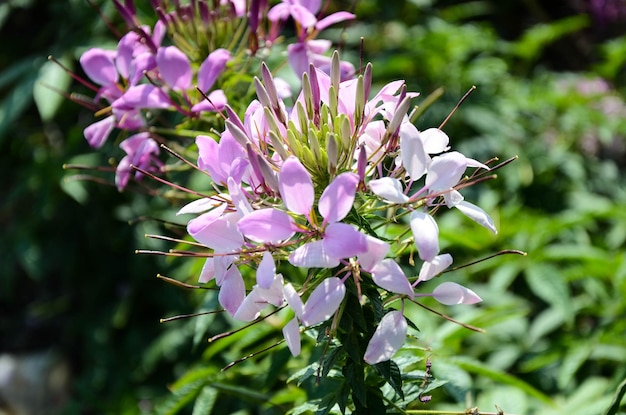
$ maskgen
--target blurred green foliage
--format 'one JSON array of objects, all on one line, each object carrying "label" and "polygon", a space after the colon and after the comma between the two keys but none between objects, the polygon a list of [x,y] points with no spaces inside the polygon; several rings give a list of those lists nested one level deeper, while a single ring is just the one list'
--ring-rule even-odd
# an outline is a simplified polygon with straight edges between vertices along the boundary
[{"label": "blurred green foliage", "polygon": [[[363,59],[373,61],[375,83],[401,78],[422,94],[418,106],[441,86],[445,92],[418,119],[418,128],[437,127],[471,85],[478,86],[444,128],[456,148],[475,159],[519,157],[497,174],[499,179],[465,190],[465,196],[495,216],[500,232],[496,237],[452,211],[439,217],[441,233],[458,266],[502,249],[521,249],[527,257],[501,256],[454,272],[454,280],[469,286],[485,299],[480,306],[447,308],[425,303],[463,322],[487,329],[486,334],[472,332],[418,308],[409,308],[409,317],[419,328],[396,359],[408,382],[423,378],[427,356],[438,383],[429,404],[418,401],[419,389],[404,390],[410,408],[462,410],[473,405],[490,412],[497,404],[508,414],[567,414],[624,413],[622,381],[626,378],[626,197],[624,177],[626,141],[626,33],[619,30],[625,21],[602,25],[575,2],[544,5],[534,1],[360,1],[355,5],[359,20],[344,30],[328,31],[356,58],[363,39]],[[157,272],[193,283],[202,263],[189,260],[167,261],[133,254],[135,249],[161,246],[142,235],[164,232],[155,221],[126,224],[147,212],[166,220],[172,216],[163,200],[119,193],[111,186],[70,180],[60,166],[71,161],[104,166],[107,161],[92,153],[81,135],[92,114],[41,89],[41,81],[66,91],[68,77],[44,62],[50,53],[77,71],[76,58],[90,45],[112,44],[112,38],[97,13],[82,1],[48,2],[33,0],[0,4],[1,36],[16,40],[0,45],[0,247],[0,351],[19,352],[54,348],[70,359],[75,377],[66,413],[265,414],[302,413],[324,406],[324,398],[337,392],[332,371],[323,387],[316,385],[315,365],[322,357],[311,351],[315,338],[305,340],[303,356],[293,360],[284,346],[240,362],[234,369],[222,371],[229,363],[276,344],[286,317],[280,314],[231,336],[207,344],[207,338],[234,328],[225,316],[213,314],[159,324],[159,317],[217,309],[215,292],[173,287],[155,279]],[[103,3],[102,11],[113,23],[119,23],[109,3]],[[394,397],[390,385],[384,395]]]}]

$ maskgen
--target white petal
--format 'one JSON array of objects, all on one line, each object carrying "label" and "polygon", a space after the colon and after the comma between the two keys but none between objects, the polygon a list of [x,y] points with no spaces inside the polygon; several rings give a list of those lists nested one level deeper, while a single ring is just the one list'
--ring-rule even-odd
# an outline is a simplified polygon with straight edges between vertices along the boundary
[{"label": "white petal", "polygon": [[444,132],[437,128],[430,128],[419,133],[424,144],[424,148],[427,154],[438,154],[449,150],[449,137]]},{"label": "white petal", "polygon": [[345,286],[339,278],[335,277],[331,277],[325,279],[322,283],[315,288],[305,303],[301,321],[306,326],[313,326],[329,319],[336,311],[344,298],[346,290]]},{"label": "white petal", "polygon": [[291,353],[294,357],[299,355],[301,350],[299,323],[295,317],[287,323],[284,327],[282,331],[288,347]]},{"label": "white petal", "polygon": [[495,234],[497,234],[497,230],[494,223],[492,218],[481,208],[471,203],[463,201],[454,206],[458,209],[464,214],[482,226],[490,230]]},{"label": "white petal", "polygon": [[264,289],[268,289],[271,285],[274,280],[276,270],[274,261],[272,255],[266,251],[263,256],[262,260],[258,267],[256,275],[257,284]]},{"label": "white petal", "polygon": [[325,248],[323,240],[306,243],[291,253],[288,258],[289,261],[292,265],[305,268],[333,268],[339,265],[339,260],[330,254]]},{"label": "white petal", "polygon": [[427,281],[439,274],[451,265],[453,261],[451,254],[443,254],[437,256],[431,261],[425,261],[422,265],[419,275],[418,281]]},{"label": "white petal", "polygon": [[392,258],[387,258],[374,267],[371,272],[373,281],[380,287],[391,292],[408,295],[412,299],[414,295],[413,288],[400,267]]},{"label": "white petal", "polygon": [[258,292],[253,289],[245,298],[233,316],[233,318],[242,321],[248,322],[254,320],[259,316],[261,311],[267,304],[258,294]]},{"label": "white petal", "polygon": [[207,211],[212,209],[222,204],[223,203],[209,198],[202,198],[189,203],[182,207],[176,214],[177,215],[193,213],[199,213]]},{"label": "white petal", "polygon": [[290,307],[294,312],[297,318],[302,318],[304,306],[300,297],[295,289],[291,284],[288,284],[283,287],[283,293],[285,298],[287,302]]},{"label": "white petal", "polygon": [[358,255],[358,258],[361,268],[369,273],[373,267],[385,258],[391,246],[386,242],[368,235],[366,236],[367,251]]},{"label": "white petal", "polygon": [[445,282],[436,287],[432,294],[435,299],[439,302],[446,305],[467,304],[474,304],[483,300],[473,291],[463,286],[453,282]]},{"label": "white petal", "polygon": [[401,124],[400,131],[400,143],[402,163],[407,173],[411,178],[413,180],[417,180],[425,174],[429,159],[424,149],[424,145],[417,129],[413,124],[406,122]]},{"label": "white petal", "polygon": [[438,232],[439,232],[437,224],[432,216],[426,213],[415,211],[411,214],[410,225],[418,252],[421,259],[425,261],[432,261],[439,252]]},{"label": "white petal", "polygon": [[405,203],[409,200],[408,196],[403,193],[402,186],[398,179],[388,177],[384,177],[379,179],[371,180],[368,184],[373,193],[389,202],[396,203]]},{"label": "white petal", "polygon": [[406,336],[408,325],[401,311],[391,311],[384,316],[368,344],[364,357],[365,362],[371,365],[388,360],[398,351],[403,344]]}]

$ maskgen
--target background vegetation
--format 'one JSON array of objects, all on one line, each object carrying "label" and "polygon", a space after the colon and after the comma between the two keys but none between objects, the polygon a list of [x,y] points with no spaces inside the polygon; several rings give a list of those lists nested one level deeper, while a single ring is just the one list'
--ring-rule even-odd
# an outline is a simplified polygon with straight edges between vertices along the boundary
[{"label": "background vegetation", "polygon": [[[420,328],[399,360],[409,369],[408,377],[424,373],[426,356],[430,357],[434,376],[447,384],[433,391],[430,404],[419,403],[415,394],[407,393],[414,409],[463,409],[474,406],[492,412],[497,404],[508,414],[604,414],[626,376],[626,193],[624,175],[626,160],[626,18],[623,1],[561,1],[544,5],[534,1],[360,0],[355,7],[359,21],[331,34],[353,58],[373,61],[376,84],[400,78],[425,97],[443,92],[418,121],[419,129],[438,125],[472,84],[478,88],[445,127],[455,146],[476,159],[519,157],[493,181],[471,189],[467,196],[495,216],[500,233],[495,237],[454,213],[442,215],[441,229],[458,265],[509,247],[528,252],[526,257],[501,257],[455,272],[455,279],[473,288],[486,300],[479,307],[437,308],[464,322],[486,328],[487,334],[476,334],[418,309],[412,318]],[[21,355],[46,351],[67,364],[71,375],[65,401],[58,404],[63,414],[128,413],[202,413],[281,414],[299,405],[295,413],[306,413],[309,399],[320,398],[333,389],[333,381],[320,389],[312,376],[299,385],[285,380],[318,357],[309,350],[298,360],[289,359],[287,348],[240,363],[236,370],[219,371],[228,363],[278,341],[281,322],[272,322],[208,344],[206,339],[231,328],[227,319],[212,315],[160,324],[159,317],[216,309],[214,293],[174,287],[154,278],[157,272],[194,283],[200,264],[187,260],[175,262],[134,254],[134,249],[159,246],[142,235],[159,231],[158,221],[131,221],[149,211],[159,218],[171,217],[161,200],[118,193],[113,186],[69,180],[61,165],[72,161],[105,166],[108,160],[91,152],[81,133],[92,115],[73,103],[39,89],[41,80],[63,91],[80,89],[45,63],[50,53],[77,71],[76,60],[88,46],[113,44],[114,40],[96,12],[81,0],[61,1],[24,0],[4,2],[0,9],[0,118],[0,352]],[[110,3],[105,2],[102,12],[118,24]],[[352,7],[346,0],[336,7]]]}]

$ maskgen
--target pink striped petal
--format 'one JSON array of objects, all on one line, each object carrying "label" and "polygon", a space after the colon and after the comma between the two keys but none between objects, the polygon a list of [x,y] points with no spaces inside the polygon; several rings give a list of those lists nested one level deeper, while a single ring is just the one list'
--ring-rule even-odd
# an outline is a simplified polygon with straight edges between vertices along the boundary
[{"label": "pink striped petal", "polygon": [[322,283],[315,288],[305,303],[301,320],[304,326],[313,326],[329,319],[336,311],[344,298],[346,290],[344,283],[338,277],[331,277],[325,279]]},{"label": "pink striped petal", "polygon": [[371,365],[385,361],[390,360],[393,355],[402,347],[406,337],[408,326],[402,312],[396,310],[388,313],[382,318],[374,334],[368,344],[364,357],[364,361]]},{"label": "pink striped petal", "polygon": [[358,175],[354,173],[346,172],[336,177],[323,192],[319,200],[318,207],[319,212],[324,218],[326,223],[332,223],[340,221],[348,214],[354,202],[355,194],[359,181]]}]

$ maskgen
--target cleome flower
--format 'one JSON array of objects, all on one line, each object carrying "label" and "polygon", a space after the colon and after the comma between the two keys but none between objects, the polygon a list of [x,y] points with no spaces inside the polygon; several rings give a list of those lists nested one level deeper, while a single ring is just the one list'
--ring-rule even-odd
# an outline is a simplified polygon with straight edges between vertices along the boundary
[{"label": "cleome flower", "polygon": [[[189,222],[187,232],[214,254],[206,260],[200,279],[202,283],[215,279],[220,290],[219,301],[234,318],[249,322],[259,318],[267,307],[289,307],[294,314],[282,331],[292,355],[300,354],[300,331],[341,317],[348,281],[355,286],[361,302],[371,301],[372,290],[363,297],[362,285],[372,285],[385,298],[409,301],[429,296],[446,305],[477,303],[481,298],[468,288],[448,280],[427,293],[421,287],[453,264],[451,254],[440,252],[438,227],[432,210],[441,205],[456,207],[461,203],[457,187],[468,167],[489,170],[487,166],[450,149],[448,136],[438,128],[418,132],[409,119],[410,100],[419,94],[407,92],[402,81],[385,85],[369,99],[371,84],[371,65],[357,79],[342,81],[338,54],[333,54],[330,75],[313,66],[302,76],[303,89],[290,108],[284,101],[275,80],[265,65],[255,83],[258,99],[250,104],[242,121],[229,106],[225,106],[228,117],[220,139],[199,135],[196,140],[199,150],[198,167],[209,175],[217,195],[189,204],[180,213],[207,212]],[[373,364],[390,359],[404,342],[408,328],[402,311],[392,311],[382,316],[363,356],[365,362]],[[381,213],[387,210],[399,218],[407,218],[406,225],[411,230],[413,247],[422,263],[412,273],[397,256],[396,251],[407,247],[406,242],[381,236],[390,224]],[[310,277],[303,283],[285,271],[293,268],[308,268]],[[246,283],[245,275],[256,275],[255,283]],[[279,263],[284,272],[276,272]]]}]

